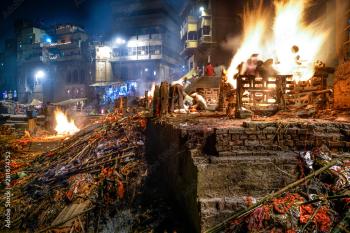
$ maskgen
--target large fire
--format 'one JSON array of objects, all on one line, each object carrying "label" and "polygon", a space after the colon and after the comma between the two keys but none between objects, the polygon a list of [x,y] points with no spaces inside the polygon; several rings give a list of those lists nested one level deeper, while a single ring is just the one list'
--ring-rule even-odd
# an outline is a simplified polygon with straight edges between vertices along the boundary
[{"label": "large fire", "polygon": [[60,110],[56,110],[54,113],[55,117],[55,124],[56,122],[55,131],[56,131],[58,135],[72,135],[79,131],[79,128],[75,125],[74,120],[69,121],[66,115]]},{"label": "large fire", "polygon": [[307,81],[314,75],[314,63],[320,54],[320,51],[326,40],[330,30],[325,29],[317,20],[307,24],[304,19],[305,11],[308,6],[308,0],[288,0],[282,1],[274,0],[274,13],[269,9],[264,8],[262,1],[252,9],[246,8],[243,15],[243,39],[241,44],[231,62],[228,72],[228,82],[236,89],[236,81],[233,76],[238,73],[238,65],[247,60],[253,54],[258,54],[260,59],[265,60],[271,58],[274,60],[273,66],[279,73],[283,75],[287,74],[292,75],[295,81]]}]

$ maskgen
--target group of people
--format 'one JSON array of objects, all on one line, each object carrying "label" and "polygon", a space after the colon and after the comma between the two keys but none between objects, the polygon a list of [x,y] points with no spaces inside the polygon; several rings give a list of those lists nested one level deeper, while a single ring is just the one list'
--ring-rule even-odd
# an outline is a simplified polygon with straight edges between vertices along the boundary
[{"label": "group of people", "polygon": [[225,69],[226,68],[222,65],[218,65],[217,63],[214,67],[209,61],[205,67],[204,74],[206,76],[220,76],[220,78],[223,73]]},{"label": "group of people", "polygon": [[187,74],[178,80],[171,83],[170,90],[170,96],[171,100],[170,105],[170,112],[176,112],[183,113],[206,110],[208,107],[205,99],[200,93],[194,92],[186,93],[185,90],[187,86],[191,84],[191,80],[192,81],[199,78],[199,70],[194,68]]}]

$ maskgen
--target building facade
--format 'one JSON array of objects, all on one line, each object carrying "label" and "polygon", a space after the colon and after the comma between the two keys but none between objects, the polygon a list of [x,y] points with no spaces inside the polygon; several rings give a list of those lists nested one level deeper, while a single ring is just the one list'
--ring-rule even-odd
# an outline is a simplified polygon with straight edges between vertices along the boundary
[{"label": "building facade", "polygon": [[50,71],[50,79],[46,89],[47,91],[46,95],[48,100],[57,102],[68,99],[87,97],[89,90],[88,85],[92,82],[90,72],[90,60],[88,48],[88,35],[81,27],[71,24],[57,25],[52,35],[54,42],[48,43],[43,46],[44,61]]},{"label": "building facade", "polygon": [[192,69],[194,67],[203,67],[206,63],[210,62],[214,64],[224,65],[228,65],[232,56],[232,51],[224,49],[221,45],[230,37],[240,32],[240,20],[238,14],[239,11],[241,11],[243,6],[242,1],[218,0],[190,0],[185,5],[180,14],[182,21],[180,32],[180,36],[182,45],[181,55],[185,58],[188,69]]},{"label": "building facade", "polygon": [[179,27],[179,18],[174,9],[164,1],[160,0],[149,0],[146,5],[142,0],[114,0],[112,4],[114,26],[113,30],[114,36],[111,43],[113,50],[112,67],[115,80],[136,80],[141,84],[153,82],[170,81],[173,77],[177,69],[183,65],[179,55],[180,47],[180,42],[178,37]]},{"label": "building facade", "polygon": [[43,89],[44,82],[37,77],[36,78],[36,73],[44,68],[44,60],[42,47],[45,40],[48,36],[46,32],[42,29],[31,26],[25,26],[21,28],[17,28],[17,32],[16,36],[17,42],[17,75],[18,95],[19,101],[24,102],[29,102],[34,98],[43,100]]},{"label": "building facade", "polygon": [[6,40],[5,41],[5,46],[4,50],[0,55],[0,92],[5,94],[4,95],[6,96],[5,92],[6,93],[12,93],[16,91],[17,87],[17,75],[16,77],[17,69],[17,47],[16,40],[14,39],[8,39]]},{"label": "building facade", "polygon": [[35,27],[26,27],[18,31],[17,36],[18,92],[19,101],[24,102],[30,102],[33,98],[46,102],[46,101],[55,102],[73,98],[80,98],[87,97],[89,90],[89,86],[93,78],[90,71],[90,65],[91,61],[88,46],[88,37],[85,31],[78,26],[70,24],[58,25],[46,31]]},{"label": "building facade", "polygon": [[113,81],[112,62],[111,64],[112,55],[112,51],[111,47],[107,46],[100,42],[91,42],[89,48],[91,55],[91,74],[95,83],[109,83]]}]

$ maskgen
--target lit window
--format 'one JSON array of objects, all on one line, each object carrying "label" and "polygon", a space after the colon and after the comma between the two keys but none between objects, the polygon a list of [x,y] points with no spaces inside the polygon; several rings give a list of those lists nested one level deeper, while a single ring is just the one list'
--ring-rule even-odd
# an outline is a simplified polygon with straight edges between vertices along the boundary
[{"label": "lit window", "polygon": [[150,54],[153,55],[160,55],[161,53],[161,46],[159,45],[155,45],[157,46],[150,46]]},{"label": "lit window", "polygon": [[203,26],[203,35],[210,35],[210,26]]}]

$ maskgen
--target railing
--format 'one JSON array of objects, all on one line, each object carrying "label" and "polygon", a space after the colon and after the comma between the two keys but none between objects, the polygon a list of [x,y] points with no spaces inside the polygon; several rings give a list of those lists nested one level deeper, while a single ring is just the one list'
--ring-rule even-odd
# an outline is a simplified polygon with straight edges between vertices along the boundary
[{"label": "railing", "polygon": [[185,49],[192,48],[197,48],[198,46],[198,41],[196,40],[187,40],[185,43]]}]

